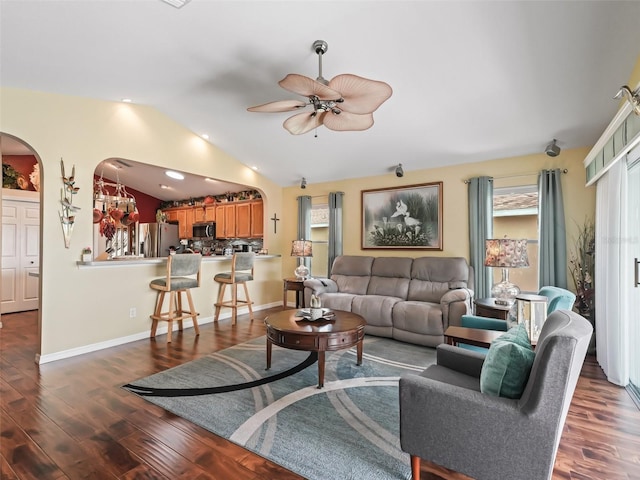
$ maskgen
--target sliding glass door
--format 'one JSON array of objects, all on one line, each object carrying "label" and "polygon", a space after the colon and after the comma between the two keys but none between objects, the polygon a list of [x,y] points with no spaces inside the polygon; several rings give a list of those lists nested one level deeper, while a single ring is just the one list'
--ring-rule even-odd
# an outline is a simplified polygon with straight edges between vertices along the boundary
[{"label": "sliding glass door", "polygon": [[629,337],[630,367],[630,392],[640,406],[640,348],[637,348],[640,344],[640,306],[640,147],[638,147],[628,155],[628,182],[627,207],[628,211],[627,226],[627,253],[625,261],[631,268],[626,272],[630,272],[629,278],[625,279],[625,283],[630,288],[628,317],[630,322]]}]

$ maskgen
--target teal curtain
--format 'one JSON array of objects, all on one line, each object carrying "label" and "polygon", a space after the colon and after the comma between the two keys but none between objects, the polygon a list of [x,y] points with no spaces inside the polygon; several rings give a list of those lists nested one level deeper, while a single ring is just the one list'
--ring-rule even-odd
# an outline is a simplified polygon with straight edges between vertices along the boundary
[{"label": "teal curtain", "polygon": [[[297,239],[310,240],[311,238],[311,211],[312,203],[311,196],[297,196],[298,208],[298,212]],[[302,259],[304,264],[311,272],[311,258],[306,257]]]},{"label": "teal curtain", "polygon": [[560,169],[541,170],[538,181],[539,209],[539,287],[546,286],[554,286],[566,289],[567,285],[566,229],[561,182],[562,173]]},{"label": "teal curtain", "polygon": [[343,224],[342,220],[343,212],[343,202],[344,192],[331,192],[329,195],[329,227],[328,250],[328,275],[330,275],[333,263],[336,257],[343,254]]},{"label": "teal curtain", "polygon": [[492,273],[490,268],[484,266],[485,254],[485,240],[493,237],[493,178],[484,176],[471,178],[468,182],[469,225],[470,265],[474,268],[475,292],[475,298],[485,298],[490,296],[492,285]]}]

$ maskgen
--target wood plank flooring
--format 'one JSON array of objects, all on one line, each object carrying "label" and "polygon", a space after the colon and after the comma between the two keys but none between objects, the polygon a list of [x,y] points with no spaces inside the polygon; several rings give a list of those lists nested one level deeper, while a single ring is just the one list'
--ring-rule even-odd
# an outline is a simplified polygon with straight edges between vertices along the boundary
[{"label": "wood plank flooring", "polygon": [[[166,335],[39,366],[34,363],[38,340],[37,311],[3,315],[0,333],[0,480],[21,479],[217,479],[222,480],[297,479],[301,477],[178,417],[120,388],[123,384],[265,334],[262,320],[270,310],[255,312],[256,321],[250,322],[245,314],[239,317],[237,326],[230,326],[230,319],[201,327],[201,337],[194,337],[192,328],[174,335],[172,345],[166,345]],[[607,382],[593,357],[588,357],[578,384],[561,441],[553,479],[597,480],[640,479],[640,412],[626,391]],[[423,480],[469,478],[423,462]],[[504,455],[519,455],[518,445]]]}]

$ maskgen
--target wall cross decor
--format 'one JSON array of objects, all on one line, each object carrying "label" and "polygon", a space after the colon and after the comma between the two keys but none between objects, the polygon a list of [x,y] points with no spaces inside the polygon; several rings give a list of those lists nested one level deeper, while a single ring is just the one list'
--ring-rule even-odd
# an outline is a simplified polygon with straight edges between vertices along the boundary
[{"label": "wall cross decor", "polygon": [[271,218],[269,219],[272,220],[274,223],[274,234],[278,233],[277,232],[277,221],[281,220],[278,218],[276,213],[273,214],[275,215]]}]

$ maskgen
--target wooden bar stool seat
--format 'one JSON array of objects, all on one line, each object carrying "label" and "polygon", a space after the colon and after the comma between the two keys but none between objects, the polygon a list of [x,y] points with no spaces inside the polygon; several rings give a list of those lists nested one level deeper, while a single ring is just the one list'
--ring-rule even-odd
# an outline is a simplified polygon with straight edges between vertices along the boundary
[{"label": "wooden bar stool seat", "polygon": [[[178,321],[179,331],[183,331],[183,319],[192,318],[194,328],[197,336],[200,332],[197,320],[198,314],[195,310],[190,289],[200,287],[201,261],[203,257],[199,254],[179,254],[167,256],[167,273],[165,277],[155,279],[150,282],[150,287],[158,292],[154,313],[149,317],[152,319],[151,338],[155,337],[159,320],[168,322],[167,342],[171,343],[172,339],[173,321]],[[165,293],[169,293],[169,305],[167,311],[162,311]],[[189,310],[183,310],[182,293],[186,293]]]},{"label": "wooden bar stool seat", "polygon": [[[219,283],[219,291],[215,308],[215,313],[214,322],[218,321],[221,308],[226,307],[232,309],[232,325],[235,325],[237,321],[237,311],[238,307],[247,306],[249,310],[250,320],[253,321],[252,303],[246,283],[253,280],[255,255],[252,251],[247,253],[235,253],[232,258],[232,263],[231,272],[220,273],[214,276],[214,280]],[[231,285],[232,289],[231,300],[224,301],[225,292],[227,285]],[[243,285],[244,290],[245,300],[238,299],[237,285]]]}]

